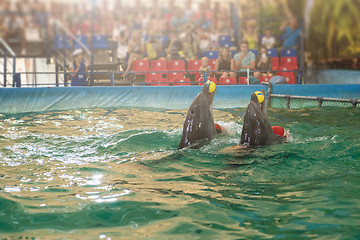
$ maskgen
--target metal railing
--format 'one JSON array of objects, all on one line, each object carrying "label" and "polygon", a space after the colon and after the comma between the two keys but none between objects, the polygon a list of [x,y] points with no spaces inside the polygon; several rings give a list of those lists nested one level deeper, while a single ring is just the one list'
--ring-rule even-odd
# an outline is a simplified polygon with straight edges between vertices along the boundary
[{"label": "metal railing", "polygon": [[268,84],[267,105],[269,107],[271,107],[272,99],[282,99],[286,100],[286,108],[291,108],[291,100],[295,100],[313,101],[317,102],[317,107],[322,107],[324,102],[331,103],[342,103],[342,104],[346,103],[350,104],[354,107],[356,107],[359,102],[360,104],[360,99],[337,98],[324,97],[318,96],[303,96],[284,94],[276,94],[272,93],[273,89],[273,87],[271,83]]},{"label": "metal railing", "polygon": [[11,48],[5,41],[4,39],[0,37],[0,43],[4,48],[4,50],[2,50],[4,56],[4,60],[3,65],[4,63],[3,76],[3,87],[6,87],[7,83],[6,81],[7,73],[7,57],[8,53],[12,56],[13,60],[13,64],[12,69],[13,79],[12,86],[15,87],[16,77],[16,55],[14,51]]},{"label": "metal railing", "polygon": [[[210,79],[217,82],[214,75],[217,73],[229,72],[246,74],[246,76],[240,78],[246,78],[246,84],[250,86],[249,80],[252,75],[249,74],[260,71],[249,70],[245,72],[243,71],[201,71],[188,70],[184,71],[132,71],[126,72],[127,76],[128,77],[121,77],[125,72],[123,71],[102,71],[90,72],[92,71],[81,72],[81,74],[87,75],[87,86],[95,86],[104,85],[113,86],[136,85],[145,85],[154,86],[162,84],[163,85],[197,85],[205,82]],[[61,84],[57,75],[62,75],[58,71],[52,72],[20,72],[12,73],[18,76],[16,87],[26,86],[30,87],[45,86],[54,86],[58,87],[62,86],[66,87],[71,85],[71,79],[70,75],[78,72],[64,71],[63,78],[63,84]],[[54,81],[39,83],[36,81],[32,83],[25,83],[21,81],[21,75],[54,75]],[[155,74],[157,73],[166,74],[165,79],[164,77],[151,79],[151,74]],[[266,71],[269,72],[301,72],[298,70],[275,70],[273,71]],[[174,73],[183,74],[185,77],[170,77],[169,75]],[[96,79],[100,76],[107,76],[104,78],[91,82],[91,77]],[[235,76],[236,84],[245,84],[239,82],[239,76]],[[230,84],[220,83],[220,85],[235,85],[232,81]],[[202,80],[196,79],[197,74],[201,76]],[[138,77],[141,75],[146,77]],[[269,80],[272,77],[268,77]],[[138,80],[142,78],[142,81]]]}]

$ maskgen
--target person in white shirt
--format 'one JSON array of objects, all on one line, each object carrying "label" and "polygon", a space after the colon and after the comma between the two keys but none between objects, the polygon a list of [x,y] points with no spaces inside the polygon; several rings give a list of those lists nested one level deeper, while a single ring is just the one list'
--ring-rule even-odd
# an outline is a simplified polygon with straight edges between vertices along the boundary
[{"label": "person in white shirt", "polygon": [[275,45],[276,41],[274,36],[272,36],[271,31],[272,30],[268,29],[265,31],[265,35],[262,37],[261,44],[266,46],[267,49],[271,49],[275,47]]}]

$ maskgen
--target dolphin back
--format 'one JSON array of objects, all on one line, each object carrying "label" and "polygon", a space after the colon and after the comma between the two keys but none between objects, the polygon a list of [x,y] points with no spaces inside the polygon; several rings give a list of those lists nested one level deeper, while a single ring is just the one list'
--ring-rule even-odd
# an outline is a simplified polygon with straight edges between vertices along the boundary
[{"label": "dolphin back", "polygon": [[201,140],[211,140],[215,134],[215,130],[213,117],[212,112],[210,109],[209,100],[205,92],[202,91],[194,100],[191,105],[187,113],[186,119],[185,119],[183,127],[183,131],[180,143],[178,148],[181,149],[187,147],[194,148],[198,148],[199,146],[193,144],[201,142]]}]

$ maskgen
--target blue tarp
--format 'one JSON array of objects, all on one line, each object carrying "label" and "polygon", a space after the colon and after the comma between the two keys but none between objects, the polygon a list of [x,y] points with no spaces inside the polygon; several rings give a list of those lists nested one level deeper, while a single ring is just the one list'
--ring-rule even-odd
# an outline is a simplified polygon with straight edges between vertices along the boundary
[{"label": "blue tarp", "polygon": [[344,85],[338,84],[339,85],[333,84],[309,84],[307,85],[273,85],[272,93],[289,95],[304,96],[327,97],[331,98],[354,99],[360,99],[360,84],[348,84]]},{"label": "blue tarp", "polygon": [[[195,97],[201,90],[203,86],[158,86],[154,87],[148,86],[130,86],[128,87],[82,87],[26,88],[4,88],[0,89],[0,113],[16,113],[33,112],[57,110],[65,110],[87,108],[110,108],[133,107],[145,107],[169,109],[187,109],[190,105]],[[214,101],[214,108],[230,108],[243,107],[247,105],[249,101],[251,93],[263,89],[267,90],[267,86],[218,86]]]},{"label": "blue tarp", "polygon": [[[65,87],[43,88],[0,88],[0,113],[18,113],[76,109],[91,108],[113,108],[136,107],[156,108],[165,109],[187,109],[195,97],[201,90],[202,86],[130,86],[126,87]],[[339,98],[360,98],[360,85],[275,85],[273,88],[273,93],[305,96],[317,96]],[[230,86],[218,86],[214,100],[214,107],[219,109],[230,108],[246,107],[249,102],[251,93],[263,89],[267,92],[267,86],[261,85],[252,85],[250,86],[242,85]]]},{"label": "blue tarp", "polygon": [[311,72],[311,76],[309,76],[309,80],[308,83],[321,84],[360,84],[360,71],[358,70],[349,70],[333,69],[329,69],[327,70],[318,70]]}]

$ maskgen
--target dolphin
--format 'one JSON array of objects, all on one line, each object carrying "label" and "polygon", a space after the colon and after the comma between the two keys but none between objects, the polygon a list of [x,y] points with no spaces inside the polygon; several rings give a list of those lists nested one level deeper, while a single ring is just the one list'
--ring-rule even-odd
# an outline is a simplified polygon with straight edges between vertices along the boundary
[{"label": "dolphin", "polygon": [[216,132],[213,116],[212,109],[215,88],[212,93],[209,93],[210,83],[207,82],[202,89],[202,91],[196,96],[191,105],[188,111],[184,122],[182,135],[181,140],[179,144],[178,149],[187,148],[198,148],[207,140],[211,140],[215,136]]},{"label": "dolphin", "polygon": [[251,100],[247,107],[246,112],[244,116],[242,132],[241,137],[240,144],[245,144],[251,146],[258,146],[267,145],[283,141],[282,140],[281,137],[275,134],[274,133],[265,111],[265,103],[263,102],[261,107],[257,96],[254,92],[251,96]]}]

